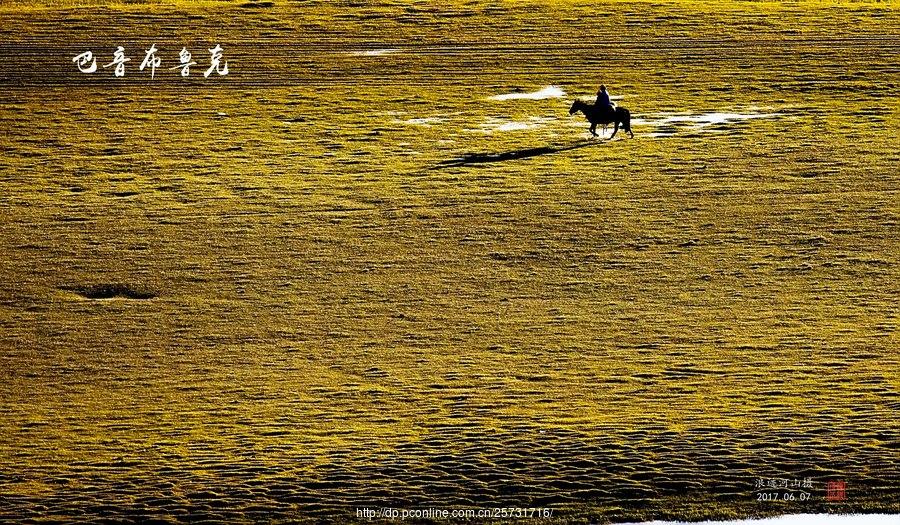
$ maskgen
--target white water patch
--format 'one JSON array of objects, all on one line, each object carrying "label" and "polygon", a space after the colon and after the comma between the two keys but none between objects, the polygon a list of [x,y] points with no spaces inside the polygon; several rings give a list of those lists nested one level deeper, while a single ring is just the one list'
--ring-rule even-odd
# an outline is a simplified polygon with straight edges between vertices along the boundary
[{"label": "white water patch", "polygon": [[[796,515],[786,515],[773,518],[721,521],[691,522],[691,525],[896,525],[900,520],[900,515],[876,514],[861,514],[847,515],[825,514],[798,514]],[[635,523],[622,525],[686,525],[688,522],[662,521],[653,521],[640,524]]]},{"label": "white water patch", "polygon": [[694,132],[717,133],[727,132],[726,127],[731,124],[754,119],[761,119],[782,117],[782,113],[742,112],[709,112],[700,114],[670,113],[651,114],[643,118],[632,118],[632,125],[643,127],[650,126],[654,128],[647,136],[654,137],[670,137],[685,131]]},{"label": "white water patch", "polygon": [[518,92],[496,95],[487,98],[490,100],[500,101],[522,99],[537,100],[541,100],[551,98],[559,98],[565,96],[565,92],[560,88],[556,86],[547,86],[537,91],[531,92]]},{"label": "white water patch", "polygon": [[491,134],[497,132],[519,131],[539,128],[544,126],[549,122],[556,119],[544,117],[531,117],[524,121],[516,121],[492,117],[481,124],[478,129],[470,129],[466,131],[482,132],[480,133]]},{"label": "white water patch", "polygon": [[430,127],[434,125],[440,124],[446,121],[446,119],[441,117],[422,117],[420,118],[412,118],[404,120],[396,120],[393,122],[402,124],[419,126]]},{"label": "white water patch", "polygon": [[395,48],[385,48],[383,49],[375,49],[369,50],[353,51],[348,54],[356,56],[363,56],[368,57],[381,56],[400,52],[400,50]]},{"label": "white water patch", "polygon": [[718,124],[722,124],[757,118],[770,118],[780,116],[776,113],[735,113],[713,112],[699,115],[676,115],[663,118],[660,123],[672,123],[683,122],[692,123],[695,128],[701,128],[709,125]]},{"label": "white water patch", "polygon": [[[632,118],[631,123],[633,127],[637,128],[636,133],[641,136],[653,138],[670,138],[686,132],[719,133],[727,133],[729,125],[749,120],[758,119],[780,118],[785,116],[781,113],[772,112],[772,108],[767,108],[768,112],[756,111],[760,108],[751,108],[738,111],[724,111],[695,114],[685,113],[662,113],[650,114]],[[582,115],[576,114],[563,125],[579,128],[590,126]],[[608,129],[614,128],[614,124],[609,124]],[[602,127],[598,126],[598,133]]]}]

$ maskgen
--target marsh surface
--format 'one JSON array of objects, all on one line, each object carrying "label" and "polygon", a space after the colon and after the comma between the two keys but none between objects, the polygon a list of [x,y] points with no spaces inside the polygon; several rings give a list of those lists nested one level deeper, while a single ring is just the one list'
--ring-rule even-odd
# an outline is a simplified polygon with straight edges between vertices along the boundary
[{"label": "marsh surface", "polygon": [[[899,15],[896,4],[648,3],[452,2],[445,4],[275,2],[94,7],[12,2],[0,10],[0,519],[355,519],[355,507],[477,506],[553,507],[561,520],[729,517],[787,512],[898,511],[898,299],[900,292]],[[587,122],[566,112],[574,97],[590,98],[602,81],[633,114],[635,138],[587,144]],[[759,478],[813,479],[815,486],[808,502],[758,502],[753,487]],[[104,66],[120,44],[132,58],[124,76],[79,73],[71,58],[90,49]],[[202,78],[214,44],[221,44],[231,73]],[[151,42],[164,60],[154,79],[137,68]],[[186,80],[171,69],[184,45],[199,63]],[[846,480],[847,502],[824,501],[827,480]]]}]

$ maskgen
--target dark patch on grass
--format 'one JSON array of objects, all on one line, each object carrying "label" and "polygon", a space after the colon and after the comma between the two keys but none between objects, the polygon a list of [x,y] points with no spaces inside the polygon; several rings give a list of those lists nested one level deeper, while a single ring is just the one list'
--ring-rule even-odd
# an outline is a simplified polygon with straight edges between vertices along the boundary
[{"label": "dark patch on grass", "polygon": [[142,300],[151,299],[157,297],[156,293],[148,289],[117,283],[89,285],[71,287],[66,289],[88,299],[106,299],[121,298]]},{"label": "dark patch on grass", "polygon": [[261,1],[251,0],[239,5],[239,7],[244,8],[269,8],[274,6],[274,3],[271,1]]}]

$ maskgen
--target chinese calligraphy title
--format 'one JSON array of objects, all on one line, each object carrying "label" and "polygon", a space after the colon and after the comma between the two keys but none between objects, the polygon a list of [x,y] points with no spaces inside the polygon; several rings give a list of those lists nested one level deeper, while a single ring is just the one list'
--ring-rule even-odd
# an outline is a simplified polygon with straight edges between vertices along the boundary
[{"label": "chinese calligraphy title", "polygon": [[[220,75],[228,75],[228,61],[222,61],[223,55],[223,48],[217,43],[214,48],[208,50],[211,54],[209,68],[203,73],[206,79],[214,72]],[[125,63],[132,60],[125,53],[125,48],[119,45],[114,52],[112,62],[101,67],[106,68],[115,66],[114,73],[115,77],[125,77]],[[163,64],[161,58],[156,55],[158,51],[155,44],[151,44],[150,48],[146,50],[144,59],[139,68],[140,72],[149,67],[151,71],[151,79],[155,77],[155,70]],[[81,73],[93,73],[97,71],[97,62],[90,50],[78,55],[72,59]],[[184,46],[179,54],[180,65],[169,68],[170,70],[181,69],[181,77],[189,77],[189,67],[198,64],[193,61],[191,54]]]}]

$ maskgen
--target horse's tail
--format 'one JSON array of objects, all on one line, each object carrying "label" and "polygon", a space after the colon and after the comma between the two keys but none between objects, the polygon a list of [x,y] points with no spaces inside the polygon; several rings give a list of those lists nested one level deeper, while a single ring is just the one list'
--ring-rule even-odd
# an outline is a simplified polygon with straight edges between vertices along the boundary
[{"label": "horse's tail", "polygon": [[622,108],[623,112],[622,118],[622,122],[624,131],[631,133],[631,129],[630,120],[631,118],[629,109]]}]

